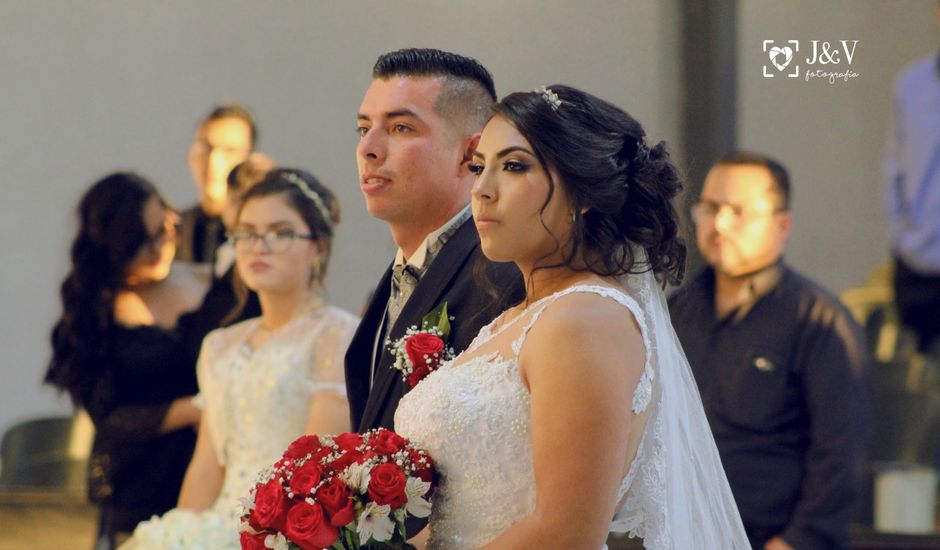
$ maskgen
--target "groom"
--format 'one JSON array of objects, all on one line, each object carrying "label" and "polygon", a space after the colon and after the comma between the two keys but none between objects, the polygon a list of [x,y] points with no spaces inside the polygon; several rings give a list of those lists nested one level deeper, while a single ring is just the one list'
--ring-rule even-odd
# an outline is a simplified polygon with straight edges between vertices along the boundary
[{"label": "groom", "polygon": [[[386,222],[398,249],[395,259],[382,276],[345,357],[346,383],[353,430],[364,431],[379,427],[393,428],[394,414],[400,399],[410,388],[393,366],[394,359],[384,342],[401,338],[409,327],[419,327],[423,317],[445,301],[452,321],[448,344],[458,353],[466,348],[478,331],[504,308],[524,296],[521,277],[513,264],[490,264],[483,258],[469,206],[473,175],[467,167],[496,98],[492,76],[477,60],[434,49],[406,49],[380,55],[373,69],[373,80],[366,93],[357,115],[360,138],[357,155],[360,184],[369,214]],[[479,262],[505,298],[494,299],[479,284],[473,272]]]}]

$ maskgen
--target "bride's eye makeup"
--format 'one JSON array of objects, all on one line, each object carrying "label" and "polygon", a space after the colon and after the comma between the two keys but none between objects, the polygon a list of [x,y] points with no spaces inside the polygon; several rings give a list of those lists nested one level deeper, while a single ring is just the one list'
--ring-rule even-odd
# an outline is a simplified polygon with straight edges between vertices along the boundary
[{"label": "bride's eye makeup", "polygon": [[482,163],[471,163],[467,166],[469,171],[477,176],[481,175],[485,167]]},{"label": "bride's eye makeup", "polygon": [[505,161],[503,165],[503,169],[508,172],[516,172],[523,173],[527,171],[531,168],[531,164],[515,159],[511,159]]}]

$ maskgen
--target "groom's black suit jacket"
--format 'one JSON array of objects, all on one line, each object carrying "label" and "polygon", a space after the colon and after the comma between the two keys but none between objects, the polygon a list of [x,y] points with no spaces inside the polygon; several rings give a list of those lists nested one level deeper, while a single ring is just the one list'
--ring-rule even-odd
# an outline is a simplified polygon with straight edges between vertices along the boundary
[{"label": "groom's black suit jacket", "polygon": [[[392,341],[402,337],[409,327],[420,325],[422,318],[443,302],[447,302],[449,315],[453,317],[448,343],[458,353],[466,348],[480,329],[504,309],[524,298],[524,288],[520,272],[514,264],[488,263],[489,279],[495,283],[502,298],[496,299],[487,294],[474,278],[474,265],[482,257],[477,230],[470,218],[449,238],[433,260],[387,334]],[[394,358],[385,345],[381,334],[390,292],[391,266],[388,267],[374,292],[345,356],[346,385],[353,429],[362,432],[379,427],[394,429],[394,415],[401,397],[410,389],[399,371],[392,368]],[[371,393],[369,387],[370,371],[374,350],[377,364]],[[376,352],[377,333],[380,347]]]}]

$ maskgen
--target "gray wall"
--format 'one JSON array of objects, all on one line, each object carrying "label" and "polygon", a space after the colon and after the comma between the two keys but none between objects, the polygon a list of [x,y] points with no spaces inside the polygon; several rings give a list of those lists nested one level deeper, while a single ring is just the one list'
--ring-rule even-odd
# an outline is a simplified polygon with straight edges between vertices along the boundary
[{"label": "gray wall", "polygon": [[[793,185],[795,224],[787,256],[791,264],[838,292],[862,282],[872,267],[888,260],[887,223],[882,207],[881,165],[892,84],[896,72],[913,58],[936,53],[940,44],[940,28],[934,16],[935,0],[791,0],[784,2],[769,0],[743,0],[739,2],[738,87],[738,145],[772,154],[790,168]],[[763,78],[761,69],[768,59],[761,46],[764,39],[800,41],[801,51],[793,57],[806,68],[805,59],[813,54],[810,40],[859,40],[851,68],[860,77],[836,84],[802,78]],[[831,65],[826,70],[845,71],[844,56],[839,66]]]},{"label": "gray wall", "polygon": [[376,56],[384,51],[411,46],[434,46],[478,57],[494,73],[499,94],[561,81],[583,87],[626,108],[644,122],[653,137],[673,140],[679,133],[676,3],[671,1],[598,1],[585,10],[580,3],[544,0],[455,2],[433,1],[252,1],[242,0],[96,1],[0,0],[0,165],[4,174],[0,236],[0,431],[24,417],[68,409],[68,402],[39,385],[50,354],[47,335],[59,311],[58,287],[67,270],[68,245],[75,228],[74,206],[83,191],[99,176],[116,169],[134,169],[153,179],[175,205],[188,207],[196,197],[184,162],[196,121],[220,98],[233,97],[251,106],[261,124],[260,148],[282,163],[309,168],[337,191],[345,210],[328,282],[332,301],[356,312],[395,250],[384,225],[368,218],[357,185],[355,115]]}]

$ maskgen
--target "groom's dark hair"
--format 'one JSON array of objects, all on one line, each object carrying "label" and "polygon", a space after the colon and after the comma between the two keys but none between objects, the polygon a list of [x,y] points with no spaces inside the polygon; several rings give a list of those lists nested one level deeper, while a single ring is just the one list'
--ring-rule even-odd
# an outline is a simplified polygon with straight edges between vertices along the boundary
[{"label": "groom's dark hair", "polygon": [[491,115],[492,108],[496,101],[496,95],[494,81],[488,70],[476,59],[445,51],[427,48],[409,48],[386,53],[380,56],[374,65],[372,74],[373,78],[386,80],[395,77],[439,77],[443,79],[443,83],[435,103],[435,110],[461,134],[480,132]]}]

